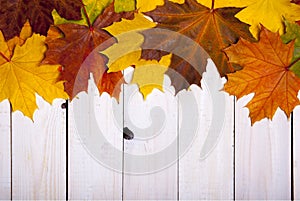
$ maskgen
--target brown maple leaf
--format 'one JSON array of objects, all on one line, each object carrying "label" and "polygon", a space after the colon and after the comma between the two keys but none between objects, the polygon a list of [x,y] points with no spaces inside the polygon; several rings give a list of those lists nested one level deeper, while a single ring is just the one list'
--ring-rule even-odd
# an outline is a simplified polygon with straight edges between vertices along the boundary
[{"label": "brown maple leaf", "polygon": [[27,19],[28,19],[32,27],[33,32],[40,33],[38,34],[46,35],[48,30],[50,26],[54,23],[52,15],[52,12],[55,8],[59,14],[63,17],[70,20],[77,20],[81,19],[81,9],[83,5],[81,0],[23,0],[0,0],[0,28],[2,31],[6,40],[8,40],[14,37],[19,35],[21,30]]},{"label": "brown maple leaf", "polygon": [[[240,11],[240,9],[234,8],[229,8],[211,9],[201,5],[194,0],[186,0],[184,4],[178,4],[166,1],[164,6],[159,6],[156,10],[145,13],[158,23],[157,28],[161,28],[171,30],[189,37],[205,49],[216,65],[219,71],[222,76],[239,69],[239,67],[228,63],[228,59],[222,50],[232,44],[237,42],[240,36],[249,40],[254,40],[251,34],[248,30],[249,26],[239,21],[239,20],[233,16]],[[189,58],[198,59],[199,63],[195,70],[188,62],[177,56],[173,56],[169,71],[166,72],[171,78],[176,91],[186,88],[191,84],[195,84],[200,85],[201,77],[202,73],[205,71],[207,58],[205,54],[201,55],[197,55],[194,48],[182,47],[186,49],[190,54]],[[146,59],[160,59],[161,55],[165,55],[168,53],[157,51],[163,46],[168,46],[167,49],[174,49],[178,46],[176,38],[168,36],[154,36],[144,31],[145,39],[144,47],[150,47],[155,50],[143,50],[143,54],[142,57]],[[174,75],[174,70],[185,78],[188,83],[184,85],[183,79],[179,80],[173,79]]]},{"label": "brown maple leaf", "polygon": [[294,40],[288,44],[284,44],[281,40],[279,34],[273,33],[262,27],[259,43],[251,43],[241,38],[238,43],[226,48],[225,51],[229,58],[229,62],[240,64],[244,68],[240,71],[228,75],[228,82],[226,83],[224,88],[227,92],[240,98],[245,95],[252,93],[255,93],[254,97],[247,105],[250,111],[249,117],[250,116],[252,124],[266,117],[272,119],[273,116],[278,108],[282,109],[288,117],[295,107],[300,104],[299,100],[297,96],[300,89],[300,78],[295,75],[295,73],[290,70],[293,65],[297,63],[299,59],[292,62],[292,60],[294,49]]},{"label": "brown maple leaf", "polygon": [[[110,87],[104,87],[98,86],[100,93],[105,91],[114,96],[118,99],[119,94],[115,93],[118,89],[114,92],[112,87],[113,83],[119,88],[123,79],[119,82],[115,81],[122,78],[122,72],[106,74],[107,67],[105,57],[98,52],[111,45],[115,40],[108,43],[99,49],[99,45],[112,38],[110,34],[101,28],[109,26],[114,22],[119,21],[123,18],[134,18],[133,12],[127,12],[115,13],[113,3],[104,10],[104,11],[95,21],[92,25],[87,26],[75,24],[65,24],[57,25],[57,27],[51,27],[46,42],[49,48],[46,53],[46,57],[44,63],[55,64],[61,64],[64,68],[60,80],[66,80],[65,86],[65,90],[69,95],[72,98],[81,91],[87,91],[89,77],[92,72],[96,83],[101,82],[101,78],[105,79],[106,81],[110,83]],[[59,36],[60,31],[63,37]]]}]

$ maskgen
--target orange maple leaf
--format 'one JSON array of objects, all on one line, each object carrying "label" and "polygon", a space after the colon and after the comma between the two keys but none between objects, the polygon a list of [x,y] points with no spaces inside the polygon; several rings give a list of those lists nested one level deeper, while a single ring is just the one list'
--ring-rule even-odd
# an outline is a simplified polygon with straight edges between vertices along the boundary
[{"label": "orange maple leaf", "polygon": [[225,85],[224,89],[229,93],[236,96],[238,98],[251,93],[255,93],[254,97],[246,106],[250,111],[249,117],[250,116],[252,125],[256,122],[266,117],[271,120],[279,106],[282,109],[288,117],[296,106],[300,104],[297,94],[300,89],[300,79],[295,73],[290,70],[292,66],[300,60],[292,61],[294,46],[294,40],[288,44],[284,44],[281,40],[279,34],[270,32],[266,28],[262,28],[260,35],[260,41],[252,43],[240,38],[238,43],[229,47],[224,50],[229,58],[230,62],[243,66],[243,70],[228,75],[228,81]]}]

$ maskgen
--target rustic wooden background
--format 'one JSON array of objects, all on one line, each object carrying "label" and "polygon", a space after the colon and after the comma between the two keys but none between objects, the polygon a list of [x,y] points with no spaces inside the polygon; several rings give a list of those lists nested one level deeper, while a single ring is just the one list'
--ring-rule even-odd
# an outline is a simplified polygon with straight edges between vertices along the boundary
[{"label": "rustic wooden background", "polygon": [[[52,106],[37,96],[37,102],[40,109],[35,112],[34,123],[19,112],[11,113],[9,101],[0,102],[0,199],[93,199],[118,200],[147,199],[162,200],[166,199],[179,200],[196,199],[300,199],[300,107],[296,108],[288,121],[283,112],[278,110],[272,121],[263,120],[251,127],[248,115],[248,109],[244,107],[252,95],[245,97],[238,101],[226,93],[226,117],[224,126],[217,145],[204,160],[200,160],[200,152],[211,123],[212,109],[210,93],[204,83],[202,89],[193,85],[190,91],[181,93],[175,97],[174,90],[170,85],[170,81],[166,76],[165,83],[166,94],[156,90],[144,101],[140,94],[130,95],[130,103],[127,108],[123,108],[124,123],[129,122],[135,124],[139,127],[147,128],[151,125],[150,110],[155,106],[159,106],[164,110],[167,123],[159,137],[150,140],[140,141],[134,139],[129,141],[122,138],[122,130],[115,125],[112,105],[117,103],[106,94],[96,98],[96,109],[97,119],[108,141],[125,152],[145,154],[159,150],[176,138],[177,134],[184,137],[184,133],[179,133],[178,126],[181,117],[178,108],[178,99],[184,101],[191,94],[196,94],[199,109],[200,119],[197,136],[188,152],[173,165],[168,168],[153,174],[134,175],[116,172],[104,167],[94,160],[81,144],[74,121],[73,108],[74,102],[68,104],[66,109],[61,108],[65,100],[55,100]],[[224,79],[219,78],[214,66],[210,63],[204,81],[210,84],[225,83]],[[133,161],[127,161],[119,157],[125,173],[136,165]],[[126,98],[126,91],[135,85],[125,85],[121,96]],[[88,94],[82,93],[77,97],[82,98],[90,97],[92,93]],[[95,87],[90,83],[90,92],[95,91]],[[108,158],[111,153],[103,153]]]}]

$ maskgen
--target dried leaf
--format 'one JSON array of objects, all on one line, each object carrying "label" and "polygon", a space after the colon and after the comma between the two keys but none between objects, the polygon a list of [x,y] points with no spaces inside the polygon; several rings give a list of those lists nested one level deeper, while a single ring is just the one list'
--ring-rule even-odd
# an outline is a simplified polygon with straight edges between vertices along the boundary
[{"label": "dried leaf", "polygon": [[42,97],[48,102],[51,103],[56,98],[62,98],[67,99],[68,97],[66,93],[64,93],[63,82],[56,82],[60,73],[58,72],[59,65],[40,65],[40,63],[44,57],[44,54],[46,50],[45,37],[37,34],[30,35],[30,28],[26,27],[21,31],[20,39],[14,38],[6,43],[1,32],[0,33],[0,102],[7,98],[10,101],[13,111],[19,110],[26,116],[33,118],[33,112],[37,109],[36,100],[36,93]]},{"label": "dried leaf", "polygon": [[248,3],[247,7],[237,14],[236,17],[243,22],[251,25],[250,30],[253,35],[257,38],[259,33],[260,24],[267,28],[269,30],[273,32],[279,31],[280,35],[284,33],[284,29],[283,18],[284,18],[290,21],[295,21],[300,20],[300,6],[290,2],[290,0],[248,0],[247,3]]},{"label": "dried leaf", "polygon": [[168,54],[170,55],[163,56],[159,62],[155,60],[143,60],[136,61],[135,65],[135,69],[131,83],[134,83],[138,85],[141,93],[143,94],[144,99],[146,99],[149,94],[155,89],[159,89],[159,90],[163,91],[163,87],[164,75],[167,70],[169,65],[170,65],[171,61],[172,54]]},{"label": "dried leaf", "polygon": [[140,90],[143,95],[145,99],[151,93],[154,88],[161,90],[163,90],[163,86],[164,74],[170,64],[171,54],[163,57],[159,62],[155,60],[140,60],[141,54],[141,49],[140,47],[144,40],[142,35],[138,32],[145,29],[154,27],[155,23],[152,22],[147,19],[141,14],[135,14],[135,18],[132,20],[128,20],[124,19],[120,22],[116,22],[112,25],[106,28],[105,29],[117,38],[118,42],[105,50],[100,52],[108,57],[108,62],[109,72],[118,72],[125,69],[129,66],[134,66],[135,69],[131,83],[135,83],[139,86]]},{"label": "dried leaf", "polygon": [[[89,77],[92,72],[96,83],[96,84],[100,82],[104,83],[101,79],[107,70],[104,57],[98,53],[100,50],[98,46],[104,42],[112,38],[112,36],[102,29],[114,23],[112,22],[120,21],[122,17],[127,18],[132,18],[134,13],[120,13],[118,14],[114,12],[114,5],[112,4],[104,10],[103,14],[100,15],[92,25],[88,26],[73,24],[66,24],[56,25],[63,35],[63,37],[57,38],[52,38],[48,37],[46,41],[49,48],[46,55],[45,63],[54,64],[60,64],[64,67],[64,71],[62,73],[61,80],[66,80],[65,86],[65,90],[69,95],[72,98],[82,91],[87,91]],[[98,85],[100,93],[105,91],[114,96],[118,99],[119,94],[115,94],[110,87],[101,87]],[[120,71],[119,73],[109,74],[104,78],[108,81],[110,78],[115,84],[115,80],[121,77]],[[112,41],[103,46],[101,50],[102,50],[110,46],[114,41],[113,39]],[[56,32],[57,30],[54,26],[49,32]],[[120,82],[116,87],[120,87]],[[57,35],[56,33],[51,35]],[[74,86],[75,82],[77,86]]]},{"label": "dried leaf", "polygon": [[108,27],[104,28],[106,30],[117,38],[118,42],[105,50],[100,52],[108,57],[108,62],[109,72],[117,72],[123,70],[129,66],[135,65],[138,60],[140,60],[141,54],[141,50],[140,46],[141,46],[144,40],[143,36],[139,32],[145,29],[155,27],[155,23],[152,22],[147,19],[141,14],[135,14],[134,19],[130,20],[123,19],[119,22],[116,22],[112,25]]},{"label": "dried leaf", "polygon": [[[169,2],[165,2],[165,5],[157,8],[156,10],[146,13],[146,15],[150,16],[154,21],[158,23],[157,28],[167,29],[179,33],[191,38],[205,50],[213,60],[222,76],[240,69],[240,67],[229,64],[226,56],[222,51],[223,49],[236,42],[241,37],[254,41],[248,29],[248,25],[244,24],[233,16],[241,9],[233,8],[210,9],[201,5],[194,0],[186,0],[184,4],[178,4]],[[195,53],[197,46],[191,47],[178,46],[178,38],[170,36],[170,34],[164,36],[159,33],[155,35],[149,31],[143,32],[145,36],[145,42],[143,46],[143,53],[142,57],[146,59],[154,59],[159,60],[164,55],[169,54],[158,51],[156,51],[163,48],[172,49],[181,48],[182,50],[190,53],[189,58],[197,60],[198,65],[195,67],[191,66],[189,62],[184,60],[179,56],[173,55],[170,67],[171,69],[167,71],[177,92],[182,89],[186,89],[192,84],[196,84],[200,86],[201,78],[202,74],[205,70],[208,56],[206,54],[198,55]],[[178,77],[174,71],[182,75],[185,79],[178,79]],[[145,47],[153,46],[153,50],[144,50]]]},{"label": "dried leaf", "polygon": [[[295,23],[291,23],[287,21],[285,21],[286,29],[286,33],[283,35],[281,37],[284,43],[288,43],[294,40],[295,41],[294,52],[292,60],[292,62],[296,61],[299,57],[300,59],[300,27],[299,25]],[[299,77],[300,77],[300,62],[296,62],[290,69],[292,71]]]},{"label": "dried leaf", "polygon": [[[197,0],[197,2],[209,8],[213,8],[212,7],[216,8],[233,7],[244,7],[249,5],[249,0],[245,1],[246,0],[213,0],[215,1],[209,0]],[[212,5],[213,4],[215,5]]]},{"label": "dried leaf", "polygon": [[123,12],[127,12],[135,10],[135,0],[115,0],[114,5],[115,3],[115,11],[116,13]]},{"label": "dried leaf", "polygon": [[90,22],[92,25],[97,18],[107,6],[111,4],[112,0],[100,0],[102,1],[96,0],[82,0],[83,4],[84,4],[84,8],[81,9],[81,20],[68,20],[62,17],[58,14],[56,10],[55,9],[52,13],[54,19],[54,23],[55,25],[68,23],[72,23],[76,24],[89,26],[87,17],[86,17],[84,12],[86,11],[87,14]]},{"label": "dried leaf", "polygon": [[[138,10],[140,11],[138,12],[146,12],[154,10],[157,6],[161,6],[164,5],[164,0],[154,0],[150,1],[146,0],[137,0],[137,5],[136,5]],[[170,0],[168,1],[180,4],[184,3],[184,0]]]},{"label": "dried leaf", "polygon": [[13,38],[15,36],[19,36],[21,30],[27,19],[28,19],[32,27],[33,32],[40,33],[38,34],[46,35],[49,28],[54,22],[51,14],[54,9],[56,9],[60,16],[70,20],[79,20],[81,17],[80,11],[82,4],[80,0],[75,0],[71,1],[65,0],[30,0],[32,1],[24,0],[0,0],[0,27],[6,40]]},{"label": "dried leaf", "polygon": [[277,109],[281,108],[288,117],[295,107],[300,104],[299,100],[297,97],[300,86],[300,80],[291,69],[294,64],[300,60],[292,62],[292,60],[294,49],[294,41],[286,45],[282,41],[278,33],[276,34],[271,32],[264,28],[263,27],[260,36],[260,41],[257,43],[251,43],[243,39],[239,40],[237,44],[233,45],[225,50],[225,51],[229,58],[230,62],[237,63],[243,66],[243,70],[228,75],[228,81],[225,85],[225,91],[240,98],[245,95],[252,93],[255,93],[254,97],[247,105],[250,111],[250,116],[252,124],[264,118],[272,119]]}]

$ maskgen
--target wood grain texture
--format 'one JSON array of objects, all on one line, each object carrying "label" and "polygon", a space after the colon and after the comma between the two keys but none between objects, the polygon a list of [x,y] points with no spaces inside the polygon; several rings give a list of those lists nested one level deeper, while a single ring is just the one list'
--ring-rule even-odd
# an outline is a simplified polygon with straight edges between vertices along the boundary
[{"label": "wood grain texture", "polygon": [[37,97],[37,104],[40,109],[35,112],[34,117],[34,123],[29,118],[25,117],[19,112],[13,113],[12,138],[12,169],[13,199],[66,199],[66,133],[66,123],[65,119],[66,115],[66,111],[61,108],[61,104],[65,102],[65,100],[55,100],[53,106],[51,106],[39,97]]},{"label": "wood grain texture", "polygon": [[299,106],[294,110],[293,117],[293,159],[294,157],[293,166],[294,176],[293,180],[294,188],[294,199],[296,200],[300,200],[300,122],[300,108]]},{"label": "wood grain texture", "polygon": [[7,100],[0,103],[0,200],[7,200],[11,199],[11,147],[11,137],[10,112],[10,105],[8,101]]},{"label": "wood grain texture", "polygon": [[[122,170],[122,130],[118,125],[122,123],[122,111],[116,101],[111,99],[108,94],[103,94],[100,98],[95,85],[90,82],[88,95],[84,93],[79,94],[70,105],[69,116],[69,152],[68,156],[69,160],[69,199],[74,200],[121,200],[122,192],[122,173],[118,172]],[[92,140],[92,144],[83,143],[90,139]],[[105,141],[96,137],[103,136]],[[114,115],[121,117],[120,119],[115,119]],[[99,131],[95,130],[99,127]]]},{"label": "wood grain texture", "polygon": [[236,178],[235,182],[236,192],[236,199],[280,199],[282,200],[291,199],[291,122],[287,120],[285,114],[281,111],[277,111],[272,121],[265,120],[255,123],[253,127],[250,126],[250,119],[247,118],[249,113],[247,108],[243,108],[253,95],[249,95],[240,99],[236,104],[236,123],[235,121],[236,132],[235,136],[236,142],[236,162],[235,166]]},{"label": "wood grain texture", "polygon": [[[204,74],[202,82],[202,89],[196,87],[192,87],[192,91],[181,93],[179,97],[182,105],[186,104],[190,108],[192,104],[193,95],[196,99],[199,119],[197,120],[198,127],[197,131],[193,130],[193,119],[195,116],[192,109],[187,115],[182,115],[183,111],[179,114],[181,123],[183,118],[188,119],[189,126],[180,131],[179,143],[182,144],[187,137],[195,132],[195,138],[187,151],[180,160],[179,171],[179,196],[180,200],[202,200],[233,199],[233,189],[234,185],[233,172],[233,130],[234,126],[233,113],[233,98],[219,91],[223,87],[221,79],[214,65],[209,61],[207,72]],[[184,145],[179,148],[186,149]],[[226,109],[220,110],[220,106]]]},{"label": "wood grain texture", "polygon": [[129,128],[134,134],[134,139],[124,141],[124,177],[123,196],[124,200],[176,200],[177,198],[177,120],[177,99],[174,95],[175,90],[170,85],[170,80],[165,77],[165,85],[164,87],[165,93],[155,90],[144,101],[142,95],[140,94],[136,85],[125,85],[124,92],[124,126]]}]

